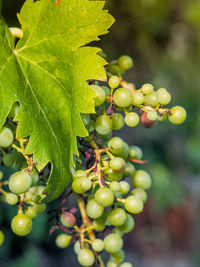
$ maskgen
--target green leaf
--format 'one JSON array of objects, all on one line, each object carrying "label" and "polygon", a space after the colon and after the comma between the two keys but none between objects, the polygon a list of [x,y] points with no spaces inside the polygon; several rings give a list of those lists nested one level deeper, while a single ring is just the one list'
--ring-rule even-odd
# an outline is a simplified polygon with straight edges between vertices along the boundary
[{"label": "green leaf", "polygon": [[103,8],[105,3],[101,1],[77,0],[61,0],[58,7],[55,0],[43,0],[37,1],[27,0],[18,16],[23,30],[23,38],[14,47],[14,39],[4,21],[1,17],[0,24],[0,128],[4,123],[14,101],[20,101],[20,110],[15,119],[18,123],[17,132],[17,138],[31,137],[25,152],[33,155],[39,170],[43,169],[49,161],[52,165],[51,174],[45,190],[47,194],[44,201],[50,201],[58,197],[71,181],[71,175],[70,168],[73,164],[73,154],[78,154],[76,142],[76,136],[86,136],[87,132],[81,120],[80,113],[94,113],[94,100],[95,94],[86,81],[90,79],[106,80],[104,68],[105,61],[96,54],[100,49],[84,46],[92,41],[97,40],[99,35],[105,34],[113,22],[113,18]]}]

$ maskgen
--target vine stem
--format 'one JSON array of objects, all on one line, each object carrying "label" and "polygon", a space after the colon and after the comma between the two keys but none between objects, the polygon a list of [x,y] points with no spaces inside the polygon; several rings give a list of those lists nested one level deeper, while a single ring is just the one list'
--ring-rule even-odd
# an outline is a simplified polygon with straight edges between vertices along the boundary
[{"label": "vine stem", "polygon": [[21,38],[23,37],[23,33],[22,29],[15,27],[10,27],[9,29],[13,37],[18,38],[22,39]]}]

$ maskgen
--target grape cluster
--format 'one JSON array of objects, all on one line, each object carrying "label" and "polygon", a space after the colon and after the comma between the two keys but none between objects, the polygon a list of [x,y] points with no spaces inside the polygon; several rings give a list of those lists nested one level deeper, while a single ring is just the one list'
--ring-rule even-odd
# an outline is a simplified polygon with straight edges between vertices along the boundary
[{"label": "grape cluster", "polygon": [[[168,118],[170,122],[177,125],[183,123],[186,118],[186,112],[184,108],[177,106],[170,108],[164,107],[171,102],[171,95],[164,87],[154,91],[153,84],[145,83],[137,90],[134,84],[123,81],[122,74],[133,66],[133,60],[128,56],[123,56],[105,66],[108,78],[107,83],[92,80],[88,82],[95,93],[94,103],[96,112],[92,114],[81,114],[82,120],[89,133],[87,137],[78,139],[80,155],[76,169],[72,170],[73,178],[71,189],[61,202],[58,208],[54,210],[55,215],[49,219],[52,223],[50,234],[62,229],[62,233],[58,234],[55,240],[56,245],[60,248],[67,248],[72,242],[79,262],[82,266],[91,266],[95,264],[102,267],[104,266],[102,259],[103,252],[109,253],[108,267],[131,267],[132,263],[124,262],[125,254],[123,250],[123,236],[133,230],[135,223],[133,216],[142,212],[147,198],[147,190],[151,187],[152,181],[149,173],[141,168],[146,162],[143,158],[143,151],[135,144],[129,146],[126,142],[116,135],[116,131],[121,130],[124,126],[135,127],[140,123],[147,128],[153,127],[157,121],[162,122]],[[37,163],[33,161],[32,156],[25,153],[25,149],[29,139],[23,139],[17,140],[15,136],[16,124],[13,119],[19,110],[19,104],[15,102],[4,126],[0,130],[0,145],[2,153],[1,158],[2,164],[16,170],[8,180],[2,179],[4,175],[0,174],[0,192],[2,201],[18,206],[18,212],[11,222],[11,227],[14,233],[21,236],[27,235],[32,230],[32,219],[45,210],[46,205],[40,202],[44,194],[45,178],[51,171],[47,168],[40,174],[37,170]],[[81,217],[81,223],[78,219],[76,209],[65,207],[64,204],[72,193],[76,195]],[[0,246],[3,242],[4,236],[0,230]],[[10,190],[5,191],[4,186]]]}]

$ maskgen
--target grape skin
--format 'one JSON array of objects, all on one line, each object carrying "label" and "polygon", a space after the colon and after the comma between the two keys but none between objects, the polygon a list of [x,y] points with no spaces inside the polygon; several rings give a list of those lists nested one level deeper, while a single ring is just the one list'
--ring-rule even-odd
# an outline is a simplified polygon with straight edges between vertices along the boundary
[{"label": "grape skin", "polygon": [[31,232],[32,228],[32,220],[28,215],[24,214],[18,214],[12,219],[11,226],[12,230],[16,235],[23,236],[27,235]]},{"label": "grape skin", "polygon": [[131,105],[132,103],[132,94],[130,90],[126,88],[121,88],[117,89],[114,93],[113,99],[114,99],[115,104],[119,107],[127,107]]},{"label": "grape skin", "polygon": [[100,206],[107,207],[112,205],[114,201],[114,195],[112,191],[109,188],[103,187],[101,188],[100,188],[96,191],[95,196],[95,200]]},{"label": "grape skin", "polygon": [[110,116],[104,115],[99,116],[96,120],[95,124],[95,128],[97,132],[98,133],[102,135],[106,135],[110,133],[112,130],[112,120],[108,117]]},{"label": "grape skin", "polygon": [[12,193],[8,193],[6,196],[6,200],[8,204],[13,205],[17,204],[18,200],[18,196],[17,195]]},{"label": "grape skin", "polygon": [[138,125],[140,121],[140,119],[137,113],[133,112],[128,113],[125,117],[125,124],[126,122],[127,126],[132,127],[134,127]]},{"label": "grape skin", "polygon": [[115,233],[113,233],[108,235],[107,235],[104,240],[104,246],[105,250],[109,253],[115,253],[121,250],[121,249],[123,245],[123,241],[119,234]]},{"label": "grape skin", "polygon": [[106,96],[106,95],[103,89],[99,86],[95,85],[91,85],[92,89],[95,91],[96,95],[95,100],[94,98],[95,102],[95,106],[99,106],[103,104],[105,102]]},{"label": "grape skin", "polygon": [[78,259],[79,263],[83,266],[87,266],[85,267],[89,266],[93,265],[93,264],[95,260],[95,258],[93,252],[89,249],[81,249],[78,254]]},{"label": "grape skin", "polygon": [[124,124],[124,118],[121,114],[117,113],[114,113],[112,117],[112,124],[113,122],[112,127],[112,129],[115,130],[119,130],[123,128]]},{"label": "grape skin", "polygon": [[176,125],[182,124],[186,119],[187,115],[187,114],[184,108],[180,106],[174,106],[170,111],[171,113],[168,118],[170,122]]},{"label": "grape skin", "polygon": [[130,196],[126,198],[124,205],[125,209],[129,212],[133,214],[137,214],[142,212],[143,210],[143,202],[139,199],[134,196]]},{"label": "grape skin", "polygon": [[94,200],[96,199],[90,199],[87,204],[86,207],[86,211],[89,217],[93,219],[97,219],[97,218],[101,217],[102,213],[103,214],[104,209],[101,204],[100,206],[97,201]]},{"label": "grape skin", "polygon": [[21,172],[17,172],[12,175],[9,180],[9,188],[11,191],[12,192],[16,194],[20,194],[25,192],[30,188],[32,184],[32,180],[30,175],[27,173],[23,171],[19,171]]},{"label": "grape skin", "polygon": [[55,242],[58,247],[61,248],[65,248],[69,246],[71,242],[72,236],[70,236],[66,234],[59,234],[56,238]]},{"label": "grape skin", "polygon": [[110,225],[116,226],[120,226],[124,224],[126,220],[126,212],[121,208],[117,208],[113,210],[109,213],[109,222],[112,224]]},{"label": "grape skin", "polygon": [[104,243],[103,240],[99,239],[95,239],[92,244],[92,246],[93,250],[99,252],[103,251],[104,247]]},{"label": "grape skin", "polygon": [[123,69],[123,70],[127,70],[131,68],[133,66],[133,62],[132,58],[126,55],[121,56],[118,60],[118,63],[119,67]]},{"label": "grape skin", "polygon": [[8,147],[13,143],[14,137],[12,131],[8,128],[4,127],[0,129],[0,147]]},{"label": "grape skin", "polygon": [[148,190],[151,186],[152,183],[150,175],[145,171],[143,170],[137,170],[132,178],[132,184],[137,188],[141,188],[145,190]]}]

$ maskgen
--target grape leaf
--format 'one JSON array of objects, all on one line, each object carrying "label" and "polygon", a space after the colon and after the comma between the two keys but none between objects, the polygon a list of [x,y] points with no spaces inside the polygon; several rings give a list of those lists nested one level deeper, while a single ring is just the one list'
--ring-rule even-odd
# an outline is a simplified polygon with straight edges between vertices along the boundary
[{"label": "grape leaf", "polygon": [[84,45],[99,39],[99,35],[105,34],[114,21],[111,15],[103,8],[105,3],[101,1],[77,0],[61,0],[57,6],[55,0],[43,0],[37,1],[27,0],[18,16],[23,32],[23,38],[15,45],[14,39],[3,19],[0,20],[0,128],[4,123],[14,102],[19,101],[20,109],[15,119],[18,123],[17,132],[17,138],[31,137],[26,148],[26,154],[33,154],[39,170],[43,169],[47,163],[51,162],[51,174],[45,189],[46,195],[44,201],[48,202],[58,197],[71,181],[70,167],[73,163],[72,154],[78,154],[76,142],[76,136],[86,136],[87,132],[81,120],[80,113],[94,113],[94,100],[95,94],[86,81],[90,79],[106,80],[104,68],[105,61],[97,55],[99,49]]}]

